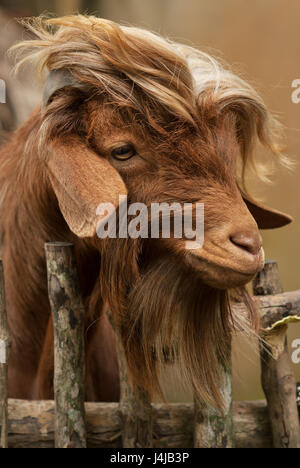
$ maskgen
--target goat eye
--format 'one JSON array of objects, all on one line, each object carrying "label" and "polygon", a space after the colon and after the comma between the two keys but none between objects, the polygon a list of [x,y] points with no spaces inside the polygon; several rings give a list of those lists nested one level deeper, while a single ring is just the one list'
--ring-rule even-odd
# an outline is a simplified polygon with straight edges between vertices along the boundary
[{"label": "goat eye", "polygon": [[121,160],[125,160],[129,159],[135,155],[136,154],[136,150],[134,146],[131,144],[125,144],[121,146],[113,149],[111,153],[112,156],[116,159]]}]

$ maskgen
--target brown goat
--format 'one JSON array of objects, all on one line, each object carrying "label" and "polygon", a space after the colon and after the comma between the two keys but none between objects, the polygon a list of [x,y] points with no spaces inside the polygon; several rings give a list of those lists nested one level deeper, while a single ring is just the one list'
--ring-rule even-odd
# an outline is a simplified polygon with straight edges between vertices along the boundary
[{"label": "brown goat", "polygon": [[[247,169],[255,169],[258,177],[264,176],[254,157],[255,142],[259,141],[280,157],[274,136],[275,122],[254,90],[208,55],[186,46],[170,42],[147,31],[126,27],[96,17],[73,16],[47,21],[33,20],[26,25],[39,38],[19,44],[18,49],[31,51],[23,60],[30,59],[51,72],[46,85],[43,104],[1,149],[0,158],[1,231],[7,292],[7,307],[13,342],[9,376],[9,396],[19,398],[53,398],[53,332],[48,301],[44,251],[44,241],[69,241],[74,243],[82,292],[86,309],[86,396],[88,400],[117,400],[119,392],[118,367],[113,334],[105,312],[109,309],[122,338],[133,382],[150,391],[160,391],[159,370],[166,358],[178,360],[186,378],[197,390],[204,401],[221,407],[219,361],[227,363],[227,350],[233,329],[240,326],[240,320],[231,316],[228,289],[242,287],[262,268],[264,255],[258,228],[278,227],[291,221],[288,216],[258,205],[247,196],[244,182]],[[110,202],[118,209],[119,195],[127,195],[129,202],[141,202],[148,206],[154,202],[205,203],[205,241],[202,249],[186,250],[185,239],[176,237],[152,239],[122,237],[99,239],[95,231],[104,216],[95,214],[99,203]],[[249,328],[257,329],[258,319],[254,307],[249,307]]]}]

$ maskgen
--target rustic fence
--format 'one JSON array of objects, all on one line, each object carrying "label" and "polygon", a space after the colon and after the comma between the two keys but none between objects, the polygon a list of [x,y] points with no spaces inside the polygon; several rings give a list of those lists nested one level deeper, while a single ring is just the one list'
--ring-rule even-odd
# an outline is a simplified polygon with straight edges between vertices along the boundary
[{"label": "rustic fence", "polygon": [[[55,372],[54,379],[55,401],[33,401],[7,399],[7,378],[10,341],[6,316],[3,268],[0,261],[0,426],[2,447],[126,447],[188,448],[215,447],[261,448],[265,447],[288,448],[300,448],[300,430],[296,396],[296,384],[290,363],[286,337],[288,322],[300,320],[300,290],[283,293],[276,262],[267,262],[264,269],[254,281],[253,288],[261,315],[263,346],[260,347],[262,378],[262,384],[267,401],[232,402],[231,375],[229,370],[223,370],[223,390],[226,407],[223,416],[212,408],[201,405],[195,395],[194,404],[152,404],[142,389],[133,390],[127,378],[127,369],[121,342],[116,334],[120,368],[121,388],[120,403],[84,403],[84,310],[79,291],[73,245],[65,243],[47,243],[45,247],[48,277],[48,288],[54,326],[55,354]],[[234,307],[234,313],[247,314],[245,306],[237,303]]]}]

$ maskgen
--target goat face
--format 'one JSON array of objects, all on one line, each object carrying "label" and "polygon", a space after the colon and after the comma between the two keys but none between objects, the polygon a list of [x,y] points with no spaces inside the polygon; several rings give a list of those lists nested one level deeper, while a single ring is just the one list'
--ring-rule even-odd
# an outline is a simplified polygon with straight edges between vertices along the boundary
[{"label": "goat face", "polygon": [[165,137],[158,133],[145,134],[144,127],[141,123],[135,123],[134,115],[123,117],[115,109],[107,107],[104,113],[101,105],[91,104],[89,113],[94,113],[93,131],[90,135],[90,142],[100,159],[105,159],[118,172],[125,184],[129,202],[144,203],[149,209],[152,202],[167,202],[171,207],[173,203],[203,203],[205,214],[203,247],[196,249],[186,249],[186,238],[178,239],[170,232],[170,239],[149,240],[148,250],[162,254],[164,250],[170,251],[187,266],[193,269],[206,284],[219,288],[239,286],[246,283],[262,268],[264,260],[261,238],[255,221],[242,198],[235,179],[235,160],[237,156],[238,147],[233,134],[234,124],[228,117],[211,129],[199,121],[197,130],[186,126],[180,129],[171,124]]},{"label": "goat face", "polygon": [[[91,17],[80,16],[47,21],[60,27],[49,35],[41,20],[29,27],[43,40],[25,42],[21,47],[38,47],[41,66],[48,65],[51,71],[44,92],[41,132],[48,151],[48,164],[54,189],[63,214],[72,231],[80,237],[91,237],[95,235],[97,224],[101,219],[95,215],[99,203],[111,203],[117,208],[119,195],[128,194],[129,201],[145,203],[158,202],[200,202],[204,204],[205,214],[204,246],[189,252],[185,248],[185,240],[172,239],[149,243],[161,252],[167,248],[180,257],[183,263],[192,267],[206,284],[223,289],[245,284],[262,268],[264,256],[258,227],[276,227],[288,223],[290,218],[255,205],[251,200],[244,200],[236,182],[236,160],[242,161],[243,173],[253,145],[257,139],[276,152],[272,139],[271,119],[262,101],[251,87],[205,54],[177,44],[172,44],[148,32],[132,28],[121,27],[109,21]],[[72,142],[66,142],[70,134]]]}]

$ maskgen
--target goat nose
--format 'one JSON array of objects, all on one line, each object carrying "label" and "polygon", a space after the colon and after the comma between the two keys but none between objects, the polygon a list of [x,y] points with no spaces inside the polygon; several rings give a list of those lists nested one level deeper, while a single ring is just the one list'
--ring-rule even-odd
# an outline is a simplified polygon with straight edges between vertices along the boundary
[{"label": "goat nose", "polygon": [[259,252],[262,246],[262,239],[259,233],[260,232],[254,233],[253,233],[238,232],[231,236],[230,237],[230,241],[236,246],[252,254],[253,255],[257,255]]}]

